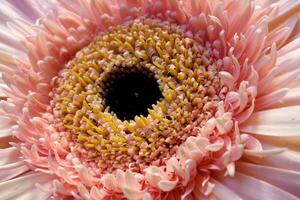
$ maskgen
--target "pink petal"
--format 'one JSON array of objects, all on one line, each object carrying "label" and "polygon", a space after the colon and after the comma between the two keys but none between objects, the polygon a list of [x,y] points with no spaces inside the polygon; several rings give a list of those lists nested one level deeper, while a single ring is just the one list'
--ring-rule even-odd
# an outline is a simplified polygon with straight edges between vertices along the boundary
[{"label": "pink petal", "polygon": [[283,152],[287,149],[284,148],[273,148],[275,149],[259,150],[255,150],[255,149],[253,150],[249,149],[251,150],[246,149],[244,152],[244,156],[248,156],[261,157],[261,158],[271,156],[282,153]]},{"label": "pink petal", "polygon": [[255,103],[256,105],[255,109],[258,110],[266,109],[267,108],[271,106],[279,101],[285,97],[288,92],[288,90],[287,88],[283,88],[283,89],[278,90],[266,95],[260,97],[256,99]]},{"label": "pink petal", "polygon": [[285,151],[277,155],[274,155],[266,157],[253,157],[247,156],[247,159],[255,163],[268,166],[281,168],[289,170],[299,171],[300,167],[300,156],[298,152],[293,151],[289,150],[285,150]]},{"label": "pink petal", "polygon": [[239,196],[243,198],[244,199],[251,200],[264,199],[280,200],[284,199],[295,200],[299,199],[295,196],[275,186],[263,181],[247,175],[240,173],[237,172],[234,177],[219,177],[216,179],[229,188]]},{"label": "pink petal", "polygon": [[288,90],[288,92],[279,102],[275,103],[272,107],[276,108],[277,107],[283,107],[299,105],[300,103],[300,87],[295,87],[297,88],[292,88]]},{"label": "pink petal", "polygon": [[13,199],[20,200],[41,199],[46,199],[51,196],[51,192],[46,192],[42,191],[36,187],[36,184],[45,184],[53,179],[50,175],[42,173],[34,173],[29,175],[18,177],[18,178],[7,181],[0,183],[0,199],[4,200]]},{"label": "pink petal", "polygon": [[[295,39],[290,42],[281,48],[278,52],[279,55],[282,55],[282,59],[286,60],[283,55],[287,54],[291,52],[300,48],[300,39],[299,37]],[[295,52],[294,54],[296,54]]]},{"label": "pink petal", "polygon": [[268,41],[267,46],[268,46],[274,42],[276,42],[278,48],[279,48],[283,45],[284,45],[287,40],[293,31],[298,21],[298,17],[296,16],[292,16],[294,17],[289,18],[285,23],[281,25],[281,27],[271,32],[268,38]]},{"label": "pink petal", "polygon": [[[80,195],[80,197],[84,200],[91,200],[91,198],[89,192],[85,186],[81,183],[79,183],[78,188]],[[77,200],[76,196],[75,197]]]},{"label": "pink petal", "polygon": [[215,184],[215,186],[213,192],[213,196],[217,197],[217,199],[227,200],[231,200],[233,199],[237,200],[241,200],[243,199],[234,192],[226,186],[222,184],[222,183],[214,179],[210,181],[214,184]]},{"label": "pink petal", "polygon": [[23,16],[25,16],[31,21],[34,23],[35,20],[42,15],[37,8],[37,7],[38,6],[34,5],[38,3],[35,1],[25,0],[21,1],[15,0],[9,0],[7,1],[11,4],[21,12],[22,12]]},{"label": "pink petal", "polygon": [[163,191],[169,191],[173,190],[176,186],[178,182],[179,181],[173,181],[163,180],[158,183],[158,187]]},{"label": "pink petal", "polygon": [[257,112],[253,114],[246,122],[242,124],[240,130],[244,132],[256,134],[261,135],[286,136],[293,136],[300,135],[300,106],[293,106],[289,107],[281,108]]},{"label": "pink petal", "polygon": [[278,6],[279,10],[278,14],[269,22],[269,29],[271,30],[275,29],[283,24],[286,20],[290,18],[298,12],[300,8],[299,9],[300,5],[297,0],[293,0],[289,1],[280,1]]},{"label": "pink petal", "polygon": [[271,145],[275,147],[280,148],[278,147],[288,148],[289,150],[300,151],[300,137],[294,136],[287,136],[283,137],[283,136],[279,137],[260,135],[256,135],[255,137],[259,142],[265,146],[265,144]]},{"label": "pink petal", "polygon": [[13,178],[29,170],[28,166],[26,165],[24,161],[21,161],[17,162],[5,165],[0,165],[0,182],[1,182],[12,179]]},{"label": "pink petal", "polygon": [[21,156],[21,154],[17,148],[13,147],[11,147],[4,149],[0,149],[0,166],[9,164],[19,162],[17,161],[24,160],[20,158]]},{"label": "pink petal", "polygon": [[276,64],[278,67],[278,72],[281,73],[285,73],[293,71],[299,69],[300,60],[299,56],[300,50],[300,48],[298,48],[285,54],[281,54],[281,56],[278,56],[278,60],[277,60]]},{"label": "pink petal", "polygon": [[237,165],[237,171],[238,171],[256,178],[265,181],[286,191],[296,196],[300,196],[299,184],[300,182],[300,172],[276,168],[247,163],[242,162],[238,162]]}]

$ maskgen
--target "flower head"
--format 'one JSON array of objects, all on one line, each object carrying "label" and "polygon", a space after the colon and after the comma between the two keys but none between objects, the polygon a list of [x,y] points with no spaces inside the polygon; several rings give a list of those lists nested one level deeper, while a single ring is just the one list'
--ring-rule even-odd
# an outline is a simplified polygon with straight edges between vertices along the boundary
[{"label": "flower head", "polygon": [[[295,141],[299,141],[299,74],[297,54],[299,50],[299,3],[283,0],[272,4],[268,1],[234,0],[205,1],[147,0],[118,0],[109,2],[101,0],[52,1],[44,2],[27,0],[23,2],[6,1],[1,11],[1,21],[9,21],[3,30],[10,30],[11,35],[1,30],[0,70],[2,74],[0,110],[0,144],[4,146],[0,151],[0,190],[5,192],[0,195],[1,199],[34,197],[40,199],[54,198],[63,199],[71,196],[76,199],[204,199],[213,197],[224,199],[246,198],[295,199],[300,196],[296,186],[299,178],[299,155]],[[25,180],[27,184],[15,193],[11,187],[19,187]],[[271,173],[276,173],[282,178],[274,178]],[[293,178],[296,182],[287,182]]]}]

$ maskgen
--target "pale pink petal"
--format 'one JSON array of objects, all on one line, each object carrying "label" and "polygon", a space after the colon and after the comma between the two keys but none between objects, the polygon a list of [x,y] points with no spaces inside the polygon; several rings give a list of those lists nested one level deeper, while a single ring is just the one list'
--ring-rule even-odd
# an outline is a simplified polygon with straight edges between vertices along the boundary
[{"label": "pale pink petal", "polygon": [[213,196],[216,197],[218,199],[226,200],[230,200],[234,199],[237,200],[241,200],[243,199],[239,196],[233,191],[226,186],[222,184],[223,183],[216,180],[212,180],[212,182],[215,186],[214,185]]},{"label": "pale pink petal", "polygon": [[27,0],[20,1],[16,0],[6,0],[17,9],[18,9],[19,12],[22,12],[23,16],[26,16],[28,20],[34,23],[34,21],[43,15],[42,11],[39,8],[39,1]]},{"label": "pale pink petal", "polygon": [[274,147],[278,147],[287,148],[294,151],[299,151],[300,153],[300,137],[294,136],[282,136],[278,137],[262,135],[255,135],[255,138],[263,144],[268,144],[273,146]]},{"label": "pale pink petal", "polygon": [[298,171],[294,171],[276,168],[274,167],[270,167],[253,164],[242,162],[238,162],[237,165],[237,171],[241,172],[248,175],[267,182],[284,190],[296,196],[300,196],[300,191],[298,185],[300,181],[300,172]]},{"label": "pale pink petal", "polygon": [[11,147],[4,149],[0,149],[0,165],[5,165],[18,162],[19,161],[24,160],[21,158],[21,154],[20,152],[17,148],[13,147]]},{"label": "pale pink petal", "polygon": [[236,173],[234,177],[222,177],[220,176],[216,179],[219,181],[238,195],[243,199],[251,200],[262,199],[282,200],[283,199],[295,200],[299,199],[295,196],[273,185],[261,180],[238,172],[239,173]]},{"label": "pale pink petal", "polygon": [[[288,43],[280,49],[278,50],[278,54],[281,55],[282,55],[282,60],[286,60],[284,58],[284,55],[294,52],[295,55],[297,51],[300,47],[300,39],[299,37],[295,39]],[[289,55],[292,56],[292,54]],[[287,65],[286,67],[288,67]]]},{"label": "pale pink petal", "polygon": [[271,156],[273,156],[277,154],[281,154],[283,152],[287,150],[284,148],[272,148],[274,149],[270,149],[264,150],[266,149],[260,150],[250,150],[252,149],[248,150],[249,149],[244,150],[244,154],[243,155],[247,157],[256,157],[265,158]]},{"label": "pale pink petal", "polygon": [[76,195],[78,194],[73,193],[73,195],[75,198],[76,199],[82,198],[84,200],[91,200],[91,198],[89,192],[85,186],[81,183],[79,183],[78,186],[78,188],[80,196]]},{"label": "pale pink petal", "polygon": [[1,2],[0,14],[1,22],[4,23],[8,21],[13,21],[13,19],[20,18],[24,17],[20,11],[15,7],[7,2],[8,1],[5,1]]},{"label": "pale pink petal", "polygon": [[280,1],[280,3],[278,5],[278,13],[270,22],[269,27],[271,30],[276,28],[279,26],[296,13],[300,10],[300,6],[298,1],[294,0],[290,1]]},{"label": "pale pink petal", "polygon": [[276,108],[291,106],[293,106],[300,105],[300,87],[295,87],[297,88],[292,88],[288,90],[287,94],[279,101],[273,104],[271,107]]},{"label": "pale pink petal", "polygon": [[287,107],[256,112],[252,114],[250,118],[246,122],[241,125],[241,131],[260,135],[287,136],[293,136],[300,135],[300,106],[290,106],[292,107]]},{"label": "pale pink petal", "polygon": [[[300,74],[300,70],[298,69],[299,70],[295,70],[288,73],[284,73],[280,75],[276,75],[271,82],[266,85],[266,87],[264,87],[264,92],[262,93],[270,93],[279,89],[287,87],[297,80]],[[280,74],[277,69],[276,74]]]},{"label": "pale pink petal", "polygon": [[0,182],[1,182],[12,179],[13,178],[29,170],[29,168],[24,161],[19,161],[17,162],[4,165],[0,165]]},{"label": "pale pink petal", "polygon": [[285,169],[290,170],[299,171],[300,167],[300,157],[299,153],[291,150],[285,150],[285,151],[277,155],[275,155],[264,157],[258,157],[246,156],[247,159],[254,163],[263,165],[276,167]]},{"label": "pale pink petal", "polygon": [[278,66],[278,73],[284,73],[293,71],[299,69],[300,60],[298,54],[299,56],[300,50],[300,49],[296,49],[294,50],[289,52],[278,58],[276,65]]},{"label": "pale pink petal", "polygon": [[52,177],[47,174],[41,173],[34,173],[28,175],[22,176],[8,181],[2,182],[0,184],[0,199],[7,200],[12,199],[21,200],[42,199],[46,199],[51,196],[51,193],[49,192],[42,191],[36,187],[36,184],[46,184],[46,183],[51,181]]},{"label": "pale pink petal", "polygon": [[289,90],[287,89],[289,88],[283,88],[268,94],[267,94],[263,96],[257,98],[255,102],[255,109],[257,110],[261,110],[266,109],[277,103],[277,102],[281,100],[285,97]]},{"label": "pale pink petal", "polygon": [[279,49],[286,44],[288,40],[291,36],[295,29],[299,20],[298,16],[296,15],[289,17],[283,24],[282,24],[276,29],[271,31],[269,35],[268,40],[269,44],[276,42],[277,46]]}]

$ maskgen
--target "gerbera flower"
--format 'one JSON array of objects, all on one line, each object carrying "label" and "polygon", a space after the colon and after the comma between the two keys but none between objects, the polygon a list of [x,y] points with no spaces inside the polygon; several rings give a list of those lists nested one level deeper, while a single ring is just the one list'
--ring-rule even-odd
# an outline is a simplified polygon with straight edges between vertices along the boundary
[{"label": "gerbera flower", "polygon": [[1,82],[0,121],[0,199],[121,199],[299,199],[300,165],[299,143],[300,139],[300,108],[299,55],[300,44],[299,3],[295,0],[261,1],[215,0],[164,0],[160,1],[150,0],[57,0],[45,1],[23,0],[7,0],[1,2],[0,59]]}]

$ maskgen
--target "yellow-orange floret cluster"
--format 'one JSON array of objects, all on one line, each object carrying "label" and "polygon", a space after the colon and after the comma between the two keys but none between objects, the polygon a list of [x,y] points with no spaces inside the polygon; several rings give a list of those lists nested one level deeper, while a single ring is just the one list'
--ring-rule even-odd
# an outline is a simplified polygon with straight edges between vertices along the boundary
[{"label": "yellow-orange floret cluster", "polygon": [[[223,97],[219,95],[220,89],[220,80],[218,76],[219,64],[208,44],[203,43],[201,39],[184,30],[184,28],[166,21],[155,19],[146,18],[132,21],[112,28],[100,33],[91,44],[79,51],[74,58],[67,63],[57,78],[55,89],[50,93],[53,97],[52,110],[56,118],[56,127],[63,135],[70,145],[71,152],[75,154],[84,154],[85,162],[101,170],[110,172],[116,169],[130,169],[134,171],[139,171],[150,165],[161,165],[175,153],[179,145],[185,141],[188,136],[199,134],[199,127],[203,126],[208,119],[212,117],[216,110],[217,104]],[[163,97],[148,109],[148,115],[144,116],[140,115],[131,120],[122,120],[107,106],[105,96],[107,88],[106,82],[115,72],[130,71],[152,73],[156,80]]]}]

